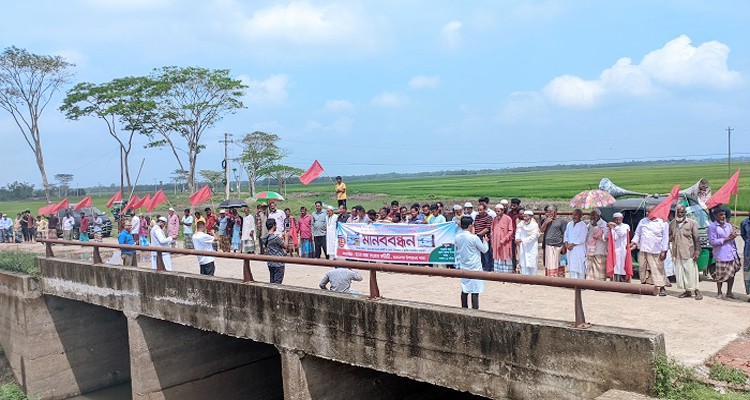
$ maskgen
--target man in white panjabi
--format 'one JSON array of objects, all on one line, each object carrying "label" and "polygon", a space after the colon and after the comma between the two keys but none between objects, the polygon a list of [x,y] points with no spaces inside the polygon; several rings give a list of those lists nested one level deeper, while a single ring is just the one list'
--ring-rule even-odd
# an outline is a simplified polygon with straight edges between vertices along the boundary
[{"label": "man in white panjabi", "polygon": [[588,231],[588,227],[586,223],[582,221],[582,211],[579,209],[574,209],[572,216],[572,220],[567,225],[564,235],[564,245],[567,250],[567,258],[570,277],[576,279],[585,279],[586,267],[586,242]]},{"label": "man in white panjabi", "polygon": [[537,271],[538,249],[538,239],[540,234],[539,227],[536,221],[533,217],[533,211],[527,209],[522,216],[522,220],[517,223],[515,238],[516,245],[518,246],[518,263],[521,274],[530,275],[536,275]]},{"label": "man in white panjabi", "polygon": [[[175,238],[165,235],[164,228],[168,222],[167,217],[159,217],[157,223],[151,228],[150,235],[150,245],[156,247],[170,247]],[[172,271],[171,256],[169,252],[162,252],[162,258],[166,271]],[[152,251],[152,269],[157,269],[157,253]]]},{"label": "man in white panjabi", "polygon": [[[612,280],[618,282],[627,282],[629,278],[627,274],[625,266],[627,253],[630,251],[629,240],[629,234],[630,228],[628,224],[623,223],[624,217],[622,213],[613,213],[613,220],[607,224],[611,234],[611,240],[613,240],[614,255],[615,259]],[[612,255],[608,255],[608,257],[612,257]]]},{"label": "man in white panjabi", "polygon": [[607,276],[606,272],[607,242],[609,235],[607,223],[601,217],[601,211],[595,208],[590,214],[590,222],[588,231],[586,251],[587,249],[587,267],[586,278],[592,280],[598,280],[605,281]]},{"label": "man in white panjabi", "polygon": [[336,249],[338,248],[337,233],[337,229],[338,215],[334,213],[334,210],[332,206],[327,206],[327,218],[326,239],[327,257],[330,259],[336,259]]},{"label": "man in white panjabi", "polygon": [[639,264],[639,276],[642,283],[656,285],[659,289],[659,296],[667,296],[665,288],[666,282],[664,263],[669,245],[669,226],[660,218],[649,218],[651,212],[656,207],[653,205],[649,205],[646,210],[645,217],[639,222],[635,232],[631,241],[631,249],[637,247],[639,250],[638,260]]}]

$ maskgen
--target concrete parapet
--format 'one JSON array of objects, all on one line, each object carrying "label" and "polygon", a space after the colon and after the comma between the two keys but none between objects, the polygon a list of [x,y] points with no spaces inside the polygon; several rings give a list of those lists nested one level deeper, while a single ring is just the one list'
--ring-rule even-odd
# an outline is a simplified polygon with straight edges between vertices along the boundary
[{"label": "concrete parapet", "polygon": [[[129,315],[140,315],[228,335],[271,344],[300,353],[281,355],[282,363],[298,371],[305,366],[293,366],[294,354],[306,354],[322,359],[383,372],[491,398],[508,399],[560,398],[565,399],[593,398],[612,388],[648,394],[655,382],[651,367],[656,355],[665,353],[663,335],[655,332],[599,326],[583,330],[571,328],[563,322],[385,299],[374,302],[361,296],[340,294],[310,289],[258,283],[247,285],[233,280],[176,273],[165,274],[143,269],[98,266],[59,260],[40,260],[45,293],[123,310]],[[297,375],[298,382],[284,382],[287,388],[311,383],[309,375]]]}]

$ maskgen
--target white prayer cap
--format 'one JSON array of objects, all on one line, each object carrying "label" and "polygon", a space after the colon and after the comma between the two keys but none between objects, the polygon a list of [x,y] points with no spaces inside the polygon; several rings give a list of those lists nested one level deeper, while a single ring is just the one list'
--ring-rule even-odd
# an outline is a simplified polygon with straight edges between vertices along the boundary
[{"label": "white prayer cap", "polygon": [[163,217],[160,217],[159,216],[158,221],[165,222],[165,223],[168,222],[167,218],[162,216]]},{"label": "white prayer cap", "polygon": [[463,209],[460,205],[456,204],[457,205],[453,205],[452,209],[456,211],[459,211]]},{"label": "white prayer cap", "polygon": [[613,214],[613,218],[624,218],[623,214],[618,212]]},{"label": "white prayer cap", "polygon": [[467,202],[464,204],[464,208],[473,208],[473,206],[471,202]]},{"label": "white prayer cap", "polygon": [[222,210],[221,208],[220,213],[226,213],[226,212],[223,208]]},{"label": "white prayer cap", "polygon": [[174,213],[175,209],[171,207],[167,210],[169,211],[173,211]]},{"label": "white prayer cap", "polygon": [[525,210],[524,212],[524,216],[525,215],[533,216],[534,214],[535,213],[531,210]]},{"label": "white prayer cap", "polygon": [[497,204],[495,207],[495,209],[503,209],[505,208],[503,204]]},{"label": "white prayer cap", "polygon": [[509,200],[503,199],[500,202],[500,204],[504,205],[502,206],[507,206],[509,202],[507,201]]},{"label": "white prayer cap", "polygon": [[334,208],[333,207],[329,205],[329,206],[326,207],[328,211],[329,210],[334,210]]}]

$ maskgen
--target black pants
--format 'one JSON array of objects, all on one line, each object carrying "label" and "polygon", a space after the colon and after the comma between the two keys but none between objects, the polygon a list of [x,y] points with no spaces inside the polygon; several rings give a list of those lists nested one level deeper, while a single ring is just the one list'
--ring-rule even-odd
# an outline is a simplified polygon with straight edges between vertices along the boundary
[{"label": "black pants", "polygon": [[[480,255],[482,266],[483,271],[491,272],[494,271],[494,264],[492,248],[490,247],[487,252],[483,253],[480,254]],[[489,246],[489,241],[488,244]]]},{"label": "black pants", "polygon": [[346,207],[346,199],[342,200],[338,200],[338,206],[342,206],[342,205]]},{"label": "black pants", "polygon": [[214,262],[210,262],[210,263],[200,265],[200,274],[203,275],[214,275],[215,270],[215,266]]},{"label": "black pants", "polygon": [[326,253],[326,258],[328,258],[328,256],[326,236],[314,236],[314,258],[320,258],[322,253]]},{"label": "black pants", "polygon": [[[479,309],[479,294],[477,293],[472,293],[471,295],[472,309]],[[461,292],[461,300],[462,308],[468,308],[468,293]]]},{"label": "black pants", "polygon": [[284,276],[285,267],[283,266],[279,267],[275,267],[269,266],[270,279],[270,283],[275,284],[282,284],[282,283]]},{"label": "black pants", "polygon": [[23,240],[25,241],[29,241],[31,240],[30,231],[28,227],[23,227],[22,225],[22,232]]}]

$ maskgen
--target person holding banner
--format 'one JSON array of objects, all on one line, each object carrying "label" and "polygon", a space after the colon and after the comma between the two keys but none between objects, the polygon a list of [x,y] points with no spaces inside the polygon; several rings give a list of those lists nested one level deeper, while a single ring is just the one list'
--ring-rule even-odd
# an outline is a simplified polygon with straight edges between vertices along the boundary
[{"label": "person holding banner", "polygon": [[[482,271],[482,267],[481,254],[485,253],[489,250],[488,239],[488,235],[481,239],[474,232],[474,220],[469,216],[463,216],[460,221],[462,231],[455,235],[455,268],[473,271]],[[479,294],[484,291],[484,281],[479,279],[475,279],[461,278],[461,284],[462,288],[461,299],[462,308],[468,308],[468,295],[471,294],[472,309],[479,309]]]}]

